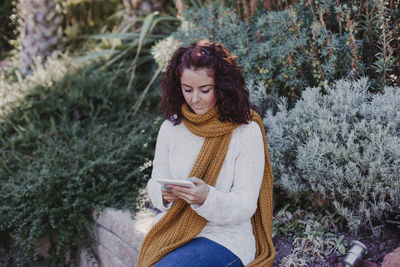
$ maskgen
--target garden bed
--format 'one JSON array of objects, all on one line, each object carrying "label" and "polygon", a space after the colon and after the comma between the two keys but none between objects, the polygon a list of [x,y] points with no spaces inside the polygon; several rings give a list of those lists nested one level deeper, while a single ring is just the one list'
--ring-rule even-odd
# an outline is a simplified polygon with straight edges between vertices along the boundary
[{"label": "garden bed", "polygon": [[[344,241],[350,244],[350,241],[355,240],[359,241],[367,247],[368,251],[362,262],[360,263],[360,267],[365,266],[372,267],[376,266],[377,267],[381,266],[385,256],[400,246],[400,232],[388,229],[384,229],[382,237],[378,239],[373,237],[368,233],[360,233],[357,238],[349,233],[342,233],[339,235],[344,235]],[[292,244],[295,237],[275,237],[273,240],[275,246],[276,252],[275,262],[274,262],[273,266],[285,266],[280,264],[281,260],[293,252],[293,246]],[[323,260],[310,259],[309,267],[329,267],[344,266],[342,263],[345,257],[346,256],[339,253],[333,253]],[[347,252],[350,247],[348,246],[345,252]]]}]

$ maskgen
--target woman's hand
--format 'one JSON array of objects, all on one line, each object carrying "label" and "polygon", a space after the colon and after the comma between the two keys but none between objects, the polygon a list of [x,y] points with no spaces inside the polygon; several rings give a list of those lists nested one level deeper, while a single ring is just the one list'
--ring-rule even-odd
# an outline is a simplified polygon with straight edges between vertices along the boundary
[{"label": "woman's hand", "polygon": [[169,194],[185,201],[189,204],[202,205],[206,199],[208,195],[209,191],[209,188],[207,184],[202,180],[198,178],[194,177],[191,178],[187,178],[197,186],[195,188],[191,188],[175,185],[168,185],[170,186],[169,190],[171,191]]},{"label": "woman's hand", "polygon": [[163,202],[164,206],[168,206],[166,205],[170,202],[174,202],[179,198],[176,195],[171,192],[170,187],[172,186],[168,185],[166,185],[162,188],[162,192]]}]

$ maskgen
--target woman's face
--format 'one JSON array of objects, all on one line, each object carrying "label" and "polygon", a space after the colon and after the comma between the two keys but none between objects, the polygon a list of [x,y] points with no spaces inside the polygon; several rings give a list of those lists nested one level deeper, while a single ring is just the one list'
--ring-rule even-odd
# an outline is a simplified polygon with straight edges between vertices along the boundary
[{"label": "woman's face", "polygon": [[215,106],[217,100],[215,92],[215,83],[213,78],[207,75],[208,70],[207,68],[197,69],[198,70],[190,69],[184,69],[180,79],[182,92],[186,102],[196,114],[201,115],[205,114]]}]

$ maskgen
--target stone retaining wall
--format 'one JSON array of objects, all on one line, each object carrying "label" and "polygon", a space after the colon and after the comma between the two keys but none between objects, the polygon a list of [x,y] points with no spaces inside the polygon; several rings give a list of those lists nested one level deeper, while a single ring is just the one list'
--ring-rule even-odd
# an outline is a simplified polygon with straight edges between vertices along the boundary
[{"label": "stone retaining wall", "polygon": [[[101,262],[100,266],[109,267],[132,267],[137,265],[138,255],[142,240],[151,227],[155,213],[150,210],[142,210],[136,213],[134,217],[130,212],[111,208],[107,208],[102,212],[97,220],[96,233],[99,242],[96,247],[97,252]],[[98,267],[94,260],[89,257],[85,250],[80,253],[80,267]]]}]

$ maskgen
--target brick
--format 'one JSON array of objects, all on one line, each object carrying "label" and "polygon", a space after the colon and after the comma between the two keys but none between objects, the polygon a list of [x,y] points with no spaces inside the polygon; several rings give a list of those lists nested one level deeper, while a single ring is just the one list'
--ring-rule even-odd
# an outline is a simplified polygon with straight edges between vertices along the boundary
[{"label": "brick", "polygon": [[397,248],[392,252],[386,255],[384,258],[382,265],[382,267],[400,267],[400,247],[398,248]]}]

